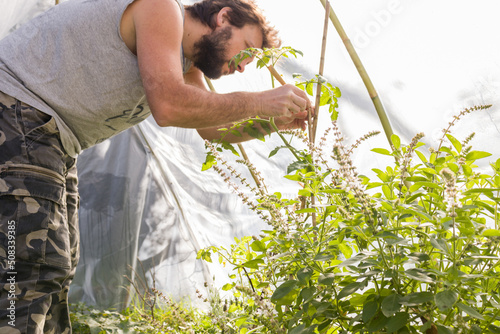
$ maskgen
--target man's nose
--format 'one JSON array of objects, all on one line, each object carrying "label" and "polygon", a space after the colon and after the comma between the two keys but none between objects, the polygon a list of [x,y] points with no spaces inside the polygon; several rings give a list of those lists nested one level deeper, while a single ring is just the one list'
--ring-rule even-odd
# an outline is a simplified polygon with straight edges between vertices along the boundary
[{"label": "man's nose", "polygon": [[246,65],[246,63],[240,63],[237,68],[237,71],[241,73],[243,73],[245,69]]},{"label": "man's nose", "polygon": [[245,69],[246,65],[247,65],[253,61],[253,58],[254,57],[245,59],[238,65],[237,70],[238,72],[243,73]]}]

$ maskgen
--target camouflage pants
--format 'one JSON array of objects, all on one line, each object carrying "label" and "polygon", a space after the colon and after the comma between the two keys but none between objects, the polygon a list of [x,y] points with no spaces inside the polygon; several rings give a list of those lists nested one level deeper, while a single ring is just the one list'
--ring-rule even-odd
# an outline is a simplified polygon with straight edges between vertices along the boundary
[{"label": "camouflage pants", "polygon": [[79,254],[78,206],[79,202],[77,187],[76,161],[65,153],[62,147],[55,121],[52,117],[37,110],[0,92],[0,333],[71,333],[71,329],[67,299],[69,285],[73,277]]}]

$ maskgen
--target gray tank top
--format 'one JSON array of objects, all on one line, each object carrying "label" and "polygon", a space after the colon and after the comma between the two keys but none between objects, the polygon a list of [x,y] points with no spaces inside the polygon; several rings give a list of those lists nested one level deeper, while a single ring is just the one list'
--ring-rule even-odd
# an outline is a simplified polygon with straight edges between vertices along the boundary
[{"label": "gray tank top", "polygon": [[[54,7],[30,21],[0,41],[0,91],[26,103],[54,117],[60,130],[62,143],[68,154],[74,157],[82,150],[98,143],[142,121],[150,115],[138,67],[137,58],[127,47],[120,36],[120,23],[123,12],[133,0],[70,0]],[[180,49],[181,62],[185,73],[190,65]],[[181,0],[177,1],[184,16],[184,10]]]}]

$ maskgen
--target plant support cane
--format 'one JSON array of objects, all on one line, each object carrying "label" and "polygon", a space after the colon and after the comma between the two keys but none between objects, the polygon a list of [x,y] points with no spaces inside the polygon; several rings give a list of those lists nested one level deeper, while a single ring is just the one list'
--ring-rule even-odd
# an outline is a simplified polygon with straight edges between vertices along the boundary
[{"label": "plant support cane", "polygon": [[[316,137],[317,127],[319,115],[319,109],[321,93],[321,87],[322,85],[320,80],[317,85],[317,90],[316,95],[314,115],[310,115],[309,120],[310,142],[314,145]],[[319,71],[318,75],[322,76],[324,71],[325,58],[326,48],[327,35],[328,31],[328,20],[330,8],[330,4],[327,0],[325,8],[325,16],[322,43],[320,61]],[[311,125],[311,117],[313,121]]]},{"label": "plant support cane", "polygon": [[[334,26],[342,40],[350,56],[368,91],[370,97],[374,105],[389,143],[393,147],[391,139],[393,132],[391,125],[380,98],[370,78],[357,53],[340,22],[333,9],[330,6],[330,12],[329,14],[330,20]],[[324,7],[326,8],[327,4],[327,0],[320,0]]]}]

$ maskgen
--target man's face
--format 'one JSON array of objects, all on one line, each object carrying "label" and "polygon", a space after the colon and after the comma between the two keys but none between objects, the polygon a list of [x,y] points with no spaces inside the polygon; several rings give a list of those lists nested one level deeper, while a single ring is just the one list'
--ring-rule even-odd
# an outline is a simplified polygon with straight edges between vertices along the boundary
[{"label": "man's face", "polygon": [[219,30],[215,30],[210,34],[203,35],[198,42],[196,42],[194,46],[195,52],[193,59],[194,65],[202,71],[205,75],[211,79],[216,79],[221,77],[223,68],[228,62],[227,55],[227,48],[228,42],[232,36],[232,30],[229,26]]},{"label": "man's face", "polygon": [[219,78],[223,75],[231,74],[236,71],[243,72],[245,66],[253,60],[253,58],[247,58],[240,63],[238,68],[228,62],[241,51],[250,47],[260,47],[262,44],[262,34],[259,27],[247,25],[240,29],[229,25],[223,27],[219,27],[209,34],[205,35],[194,45],[195,51],[193,58],[194,65],[202,71],[205,75],[211,79],[215,79]]}]

